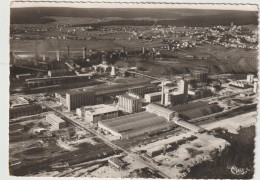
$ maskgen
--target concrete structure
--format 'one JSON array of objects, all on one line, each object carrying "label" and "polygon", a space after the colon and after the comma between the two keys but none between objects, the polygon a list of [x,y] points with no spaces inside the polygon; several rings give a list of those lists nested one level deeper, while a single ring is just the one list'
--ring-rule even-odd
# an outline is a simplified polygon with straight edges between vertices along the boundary
[{"label": "concrete structure", "polygon": [[248,86],[247,82],[245,81],[239,80],[235,80],[237,81],[232,81],[228,84],[231,86],[242,88],[247,88]]},{"label": "concrete structure", "polygon": [[161,101],[161,92],[155,92],[153,93],[145,94],[144,99],[146,100],[144,101],[150,103],[157,102]]},{"label": "concrete structure", "polygon": [[95,103],[95,92],[90,90],[74,90],[66,93],[66,104],[69,111],[74,110],[77,108],[84,106],[90,105],[94,105]]},{"label": "concrete structure", "polygon": [[258,78],[254,78],[253,92],[256,93],[258,93]]},{"label": "concrete structure", "polygon": [[163,117],[169,121],[171,121],[174,116],[175,116],[175,112],[171,110],[156,104],[150,104],[146,106],[146,111],[149,112],[157,114],[158,116],[162,116]]},{"label": "concrete structure", "polygon": [[199,82],[203,83],[207,83],[208,81],[208,73],[209,71],[208,67],[204,66],[196,66],[198,67],[194,67],[194,69],[193,69],[191,74],[193,79]]},{"label": "concrete structure", "polygon": [[27,105],[16,107],[10,108],[9,111],[9,117],[10,119],[19,117],[23,116],[27,116],[41,113],[42,112],[42,108],[41,105],[37,104],[32,104],[34,105]]},{"label": "concrete structure", "polygon": [[252,74],[248,74],[247,77],[247,82],[249,83],[253,83],[254,81],[254,75]]},{"label": "concrete structure", "polygon": [[16,77],[18,79],[23,79],[32,77],[33,76],[29,73],[25,73],[27,74],[17,74]]},{"label": "concrete structure", "polygon": [[130,114],[132,115],[123,116],[98,122],[98,126],[101,130],[109,133],[115,136],[119,139],[125,139],[133,137],[147,133],[152,133],[161,131],[161,130],[169,128],[171,125],[167,120],[167,119],[154,113],[148,112],[139,112],[141,113]]},{"label": "concrete structure", "polygon": [[76,111],[79,116],[83,118],[87,121],[92,123],[96,123],[101,120],[109,119],[118,117],[118,110],[115,106],[102,104],[98,104],[100,105],[91,106],[87,106],[80,108],[79,107]]},{"label": "concrete structure", "polygon": [[54,114],[50,114],[46,115],[46,122],[47,122],[52,125],[53,129],[54,130],[58,130],[66,127],[66,122],[62,119]]},{"label": "concrete structure", "polygon": [[177,91],[171,92],[167,91],[169,92],[165,93],[165,105],[167,105],[171,104],[175,106],[176,105],[183,104],[187,102],[188,94],[188,85],[187,81],[182,79],[178,83]]},{"label": "concrete structure", "polygon": [[128,94],[119,95],[118,98],[118,108],[123,111],[130,113],[134,113],[139,112],[142,110],[142,101],[141,97],[132,93],[126,93]]}]

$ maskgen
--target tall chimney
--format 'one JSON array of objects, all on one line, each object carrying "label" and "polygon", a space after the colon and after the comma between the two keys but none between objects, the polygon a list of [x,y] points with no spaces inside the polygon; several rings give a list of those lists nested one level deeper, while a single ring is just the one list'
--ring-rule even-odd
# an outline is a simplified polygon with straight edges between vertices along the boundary
[{"label": "tall chimney", "polygon": [[161,84],[162,86],[161,99],[161,104],[164,105],[164,82],[163,80]]},{"label": "tall chimney", "polygon": [[68,45],[68,60],[70,60],[70,49]]},{"label": "tall chimney", "polygon": [[58,63],[60,60],[60,58],[59,51],[56,51],[56,55]]},{"label": "tall chimney", "polygon": [[86,59],[86,47],[81,48],[83,49],[83,59]]},{"label": "tall chimney", "polygon": [[44,53],[43,58],[43,62],[47,61],[46,60],[46,57]]},{"label": "tall chimney", "polygon": [[143,55],[145,52],[145,48],[143,46],[143,53],[142,51]]}]

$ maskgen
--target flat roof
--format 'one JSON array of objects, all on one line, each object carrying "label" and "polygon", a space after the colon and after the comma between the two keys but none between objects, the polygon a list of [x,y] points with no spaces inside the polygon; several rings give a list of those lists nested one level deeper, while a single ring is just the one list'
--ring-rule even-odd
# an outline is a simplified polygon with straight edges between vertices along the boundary
[{"label": "flat roof", "polygon": [[110,112],[114,112],[119,110],[115,107],[115,106],[103,104],[98,104],[100,105],[90,106],[86,106],[84,107],[85,113],[93,115],[102,114]]},{"label": "flat roof", "polygon": [[150,103],[152,104],[147,105],[146,108],[151,108],[166,114],[167,115],[174,113],[175,112],[171,110],[156,104]]},{"label": "flat roof", "polygon": [[47,116],[53,120],[58,123],[61,123],[66,122],[64,120],[54,114],[48,114]]},{"label": "flat roof", "polygon": [[121,94],[123,95],[119,95],[119,98],[121,96],[122,97],[133,100],[137,100],[138,99],[127,94]]},{"label": "flat roof", "polygon": [[161,95],[162,93],[160,90],[159,92],[155,92],[146,94],[144,95],[152,96]]},{"label": "flat roof", "polygon": [[109,128],[114,131],[122,134],[127,133],[135,132],[137,131],[141,131],[150,127],[157,127],[164,125],[168,125],[168,123],[167,119],[154,113],[146,112],[142,112],[138,113],[132,114],[125,116],[123,116],[106,120],[98,122],[101,124]]}]

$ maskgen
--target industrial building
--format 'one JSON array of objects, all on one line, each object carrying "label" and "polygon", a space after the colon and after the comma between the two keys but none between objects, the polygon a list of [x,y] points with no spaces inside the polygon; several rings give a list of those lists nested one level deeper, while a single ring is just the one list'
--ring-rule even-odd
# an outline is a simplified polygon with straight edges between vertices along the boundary
[{"label": "industrial building", "polygon": [[165,95],[165,102],[164,100],[165,105],[169,105],[170,104],[174,106],[177,105],[183,104],[187,102],[188,94],[188,85],[187,81],[182,79],[178,83],[178,87],[177,91],[170,92],[166,92]]},{"label": "industrial building", "polygon": [[85,119],[85,121],[91,122],[92,123],[96,123],[101,120],[104,120],[118,117],[118,110],[115,106],[102,104],[98,104],[100,105],[90,106],[85,106],[77,109],[76,111],[79,116]]},{"label": "industrial building", "polygon": [[132,93],[126,93],[128,94],[119,95],[118,98],[118,103],[117,105],[119,109],[125,112],[132,113],[141,112],[142,110],[142,98],[138,95],[136,95]]},{"label": "industrial building", "polygon": [[27,105],[29,105],[29,103],[25,98],[21,97],[18,97],[10,101],[11,108],[22,106]]},{"label": "industrial building", "polygon": [[248,83],[246,81],[238,80],[234,80],[236,81],[232,81],[228,84],[231,86],[242,88],[247,88],[248,87]]},{"label": "industrial building", "polygon": [[52,125],[53,129],[54,130],[58,130],[64,128],[66,128],[66,122],[62,119],[54,114],[49,114],[47,115],[46,116],[46,122],[47,122]]},{"label": "industrial building", "polygon": [[58,69],[56,70],[49,70],[48,72],[48,76],[51,77],[66,76],[74,75],[76,74],[72,71],[69,71],[65,69]]},{"label": "industrial building", "polygon": [[155,92],[153,93],[145,94],[144,98],[145,100],[145,102],[151,103],[156,102],[160,102],[161,100],[161,94],[163,93],[159,92]]},{"label": "industrial building", "polygon": [[[154,89],[155,85],[148,83],[151,81],[144,80],[140,81],[140,80],[137,82],[125,84],[113,85],[105,85],[97,86],[86,89],[79,89],[67,91],[66,94],[60,94],[56,93],[55,96],[60,99],[60,102],[70,110],[73,110],[80,107],[89,105],[100,104],[104,103],[104,97],[109,96],[123,94],[130,90],[131,88],[135,89],[139,89],[140,87],[141,83],[144,87],[149,87],[145,90],[149,89],[148,90]],[[89,96],[91,96],[91,100],[85,98],[90,98],[90,97],[86,95],[81,95],[84,94],[89,94],[86,92],[94,92]],[[74,97],[78,96],[77,97],[79,98],[72,98]]]},{"label": "industrial building", "polygon": [[174,116],[175,116],[175,112],[171,110],[156,104],[150,104],[146,106],[146,111],[149,112],[157,114],[158,116],[162,116],[163,117],[169,121],[171,121]]},{"label": "industrial building", "polygon": [[199,67],[194,67],[193,71],[192,72],[192,78],[197,81],[203,83],[207,83],[208,81],[208,73],[209,75],[208,70],[208,68],[203,66],[197,66]]},{"label": "industrial building", "polygon": [[145,94],[155,92],[159,89],[154,85],[152,84],[146,84],[148,85],[144,85],[133,87],[128,88],[128,92],[136,94],[142,96],[140,97],[144,97]]},{"label": "industrial building", "polygon": [[32,104],[34,105],[27,105],[16,107],[10,108],[9,111],[9,115],[10,119],[19,117],[23,116],[27,116],[41,113],[42,112],[42,108],[41,105],[37,104]]},{"label": "industrial building", "polygon": [[196,101],[198,102],[193,102],[178,106],[175,106],[171,107],[171,110],[179,114],[180,117],[185,120],[188,120],[197,118],[212,114],[219,112],[221,112],[223,109],[217,105],[215,104],[208,104],[207,102],[201,101]]},{"label": "industrial building", "polygon": [[24,79],[32,77],[33,76],[29,73],[25,73],[27,74],[17,74],[16,77],[18,79]]},{"label": "industrial building", "polygon": [[254,78],[253,91],[254,93],[258,93],[258,78]]},{"label": "industrial building", "polygon": [[198,89],[194,90],[189,90],[188,92],[189,98],[190,96],[193,100],[195,99],[199,99],[207,97],[212,96],[212,93],[210,89]]},{"label": "industrial building", "polygon": [[69,111],[74,110],[77,108],[84,106],[90,105],[94,105],[95,103],[95,92],[91,90],[71,90],[73,91],[68,91],[66,94],[66,105]]},{"label": "industrial building", "polygon": [[127,164],[123,161],[120,159],[116,157],[115,157],[108,159],[108,161],[112,166],[118,168],[116,169],[121,169],[125,168]]},{"label": "industrial building", "polygon": [[103,131],[105,131],[111,134],[119,139],[124,139],[133,137],[147,133],[157,132],[170,127],[170,124],[165,117],[159,116],[157,114],[149,112],[141,112],[139,113],[131,114],[129,115],[111,119],[106,120],[98,122],[98,127]]},{"label": "industrial building", "polygon": [[247,82],[249,83],[253,83],[254,81],[254,75],[252,74],[248,74],[247,77]]}]

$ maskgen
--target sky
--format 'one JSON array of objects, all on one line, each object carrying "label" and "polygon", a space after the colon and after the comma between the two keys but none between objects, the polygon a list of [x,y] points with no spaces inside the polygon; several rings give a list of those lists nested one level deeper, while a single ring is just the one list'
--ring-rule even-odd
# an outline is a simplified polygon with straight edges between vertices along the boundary
[{"label": "sky", "polygon": [[254,11],[258,11],[257,5],[252,5],[248,4],[244,5],[240,4],[233,5],[229,4],[180,4],[151,4],[129,3],[112,3],[114,2],[106,3],[89,3],[85,2],[77,3],[65,2],[67,3],[57,2],[12,2],[10,6],[12,7],[10,8],[32,7],[62,7],[83,8],[148,8],[169,9],[173,8],[178,9],[205,9],[226,10],[233,10]]}]

